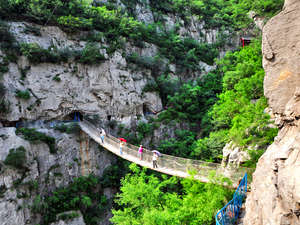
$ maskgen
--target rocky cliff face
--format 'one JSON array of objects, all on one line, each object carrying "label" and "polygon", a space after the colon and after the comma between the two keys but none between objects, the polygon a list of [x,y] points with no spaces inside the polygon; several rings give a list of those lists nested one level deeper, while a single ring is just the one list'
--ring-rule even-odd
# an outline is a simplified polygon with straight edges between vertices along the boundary
[{"label": "rocky cliff face", "polygon": [[[10,63],[9,68],[9,72],[4,75],[3,81],[8,91],[7,99],[12,103],[11,112],[7,115],[5,119],[11,121],[18,120],[21,118],[32,120],[44,118],[50,119],[57,118],[62,118],[71,113],[77,111],[87,114],[98,115],[102,120],[107,120],[107,116],[112,116],[110,118],[127,122],[139,115],[143,115],[143,104],[147,104],[155,110],[159,111],[162,107],[161,101],[159,97],[156,93],[142,93],[142,89],[151,78],[150,71],[145,70],[143,72],[129,70],[125,58],[117,51],[112,57],[108,57],[104,49],[103,54],[108,60],[99,65],[91,66],[75,63],[63,63],[55,64],[45,63],[34,65],[30,64],[25,57],[21,57],[16,64]],[[62,49],[67,47],[74,50],[79,50],[84,48],[86,42],[77,39],[73,40],[57,27],[41,27],[34,25],[41,29],[41,36],[35,36],[32,34],[24,34],[24,30],[26,23],[11,23],[11,30],[19,43],[38,43],[42,48],[47,49],[53,46]],[[28,100],[20,100],[15,97],[16,90],[27,90],[31,90],[33,97]],[[20,80],[21,76],[19,69],[30,68],[26,74],[26,78],[24,81]],[[150,55],[155,53],[155,48],[148,47],[140,52]],[[53,80],[54,76],[59,76],[60,82]],[[39,100],[38,104],[35,103]]]},{"label": "rocky cliff face", "polygon": [[[41,219],[38,213],[34,213],[31,209],[36,197],[47,195],[57,188],[69,185],[77,177],[92,174],[101,177],[105,168],[115,163],[116,158],[106,151],[100,151],[97,144],[82,133],[71,134],[61,133],[51,128],[45,121],[62,120],[71,119],[72,113],[79,112],[83,115],[90,115],[97,116],[99,121],[117,120],[129,127],[135,124],[138,118],[144,118],[145,110],[162,111],[162,101],[156,92],[143,92],[143,88],[149,81],[153,80],[152,71],[146,68],[134,69],[126,59],[126,54],[135,52],[142,56],[149,57],[155,57],[158,53],[157,47],[147,43],[142,47],[137,47],[125,42],[125,53],[117,50],[112,54],[107,53],[105,39],[101,43],[101,54],[106,58],[101,64],[93,65],[86,65],[70,61],[66,63],[32,63],[24,56],[20,56],[17,61],[8,63],[8,72],[4,73],[1,80],[6,90],[5,99],[10,102],[10,111],[6,114],[0,115],[0,163],[6,159],[10,150],[23,146],[26,151],[26,171],[21,171],[1,163],[0,180],[0,224],[7,225],[39,224]],[[54,48],[60,49],[81,50],[86,46],[87,42],[82,40],[80,35],[69,35],[56,26],[42,26],[25,22],[8,22],[10,31],[19,43],[36,43],[42,48],[50,51]],[[188,25],[180,18],[172,14],[164,15],[164,26],[166,30],[173,29],[176,24],[180,24],[180,35],[211,43],[217,40],[218,31],[213,29],[204,29],[204,24],[193,17]],[[57,154],[51,154],[47,145],[41,142],[31,143],[16,135],[14,125],[21,121],[38,121],[29,125],[56,139]],[[136,6],[135,12],[137,19],[146,23],[151,23],[155,21],[153,13],[149,8],[147,0]],[[72,224],[77,225],[85,225],[83,218],[81,214],[77,218],[66,221],[58,221],[52,225]],[[23,91],[28,90],[31,97],[27,99],[18,98],[15,93],[19,90]],[[162,133],[173,133],[166,127],[162,127],[154,132],[158,140]],[[106,211],[102,221],[98,221],[98,224],[109,224],[110,213]],[[204,73],[215,67],[199,61]],[[168,63],[169,72],[176,77],[176,65]],[[113,195],[113,191],[109,189],[104,189],[102,194],[106,195],[109,200]],[[39,34],[25,31],[29,27],[39,30]],[[5,59],[5,53],[0,50],[0,64]],[[190,73],[190,77],[202,76],[200,74]],[[118,1],[119,6],[126,7],[122,2]],[[184,79],[189,77],[183,73]],[[226,50],[220,50],[222,54]]]},{"label": "rocky cliff face", "polygon": [[266,73],[264,85],[265,93],[277,125],[281,127],[280,131],[274,142],[260,159],[253,177],[253,181],[251,187],[251,192],[248,197],[246,203],[246,215],[244,220],[244,224],[249,225],[293,225],[300,224],[300,181],[299,177],[300,171],[300,150],[299,139],[300,137],[299,108],[300,60],[299,48],[300,44],[300,22],[299,18],[300,12],[300,2],[297,0],[286,0],[283,11],[272,19],[264,26],[263,33],[263,63]]},{"label": "rocky cliff face", "polygon": [[[79,134],[71,134],[61,133],[53,129],[45,128],[39,130],[55,138],[58,151],[57,154],[50,154],[49,147],[43,143],[31,143],[16,135],[15,128],[0,128],[0,159],[2,162],[7,158],[10,149],[16,148],[23,146],[26,151],[26,160],[25,164],[26,170],[19,170],[15,168],[1,164],[0,181],[1,192],[0,205],[0,221],[3,225],[26,224],[35,224],[39,223],[39,218],[30,211],[34,198],[38,195],[43,196],[49,193],[59,187],[65,186],[72,182],[74,178],[81,176],[85,176],[91,173],[101,177],[105,168],[113,163],[115,160],[114,156],[108,152],[103,150],[99,150],[98,145],[94,142],[89,142],[89,139],[83,133]],[[106,190],[107,197],[111,198],[111,191]],[[105,219],[102,223],[105,224]]]}]

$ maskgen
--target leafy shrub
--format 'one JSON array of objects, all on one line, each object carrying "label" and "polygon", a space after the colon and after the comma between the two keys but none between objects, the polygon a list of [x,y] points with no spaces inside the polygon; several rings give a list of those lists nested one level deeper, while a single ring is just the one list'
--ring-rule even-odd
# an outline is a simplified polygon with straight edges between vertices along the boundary
[{"label": "leafy shrub", "polygon": [[59,17],[57,21],[61,28],[66,31],[69,32],[75,32],[79,30],[88,30],[92,29],[93,25],[93,19],[88,19],[81,17],[77,17],[70,15],[66,16],[63,16]]},{"label": "leafy shrub", "polygon": [[135,53],[128,55],[126,58],[127,62],[133,63],[143,68],[146,68],[152,70],[156,69],[158,65],[156,64],[158,63],[156,59],[152,57],[146,57],[140,56],[136,53]]},{"label": "leafy shrub", "polygon": [[158,92],[159,90],[158,84],[155,82],[157,81],[151,80],[147,82],[142,91],[145,92]]},{"label": "leafy shrub", "polygon": [[263,83],[264,73],[261,62],[261,45],[259,41],[254,41],[251,45],[244,48],[241,51],[233,53],[228,53],[220,63],[227,63],[229,59],[232,62],[228,65],[224,65],[223,92],[218,96],[219,98],[218,102],[214,105],[210,114],[213,119],[212,121],[215,128],[225,128],[229,129],[229,136],[235,143],[241,146],[245,146],[252,143],[261,147],[264,147],[272,142],[277,133],[277,129],[267,126],[270,124],[269,115],[265,114],[264,110],[267,106],[267,102],[263,94]]},{"label": "leafy shrub", "polygon": [[[9,61],[14,62],[16,62],[19,54],[20,54],[20,51],[18,43],[17,43],[15,38],[11,32],[10,33],[9,27],[6,23],[0,20],[0,47],[5,54],[6,54],[4,62],[7,66]],[[6,66],[1,63],[2,65],[0,66]],[[1,10],[1,5],[0,7],[0,12]],[[1,75],[1,71],[0,73]]]},{"label": "leafy shrub", "polygon": [[60,79],[59,75],[55,75],[52,79],[53,80],[59,82],[61,81],[61,77]]},{"label": "leafy shrub", "polygon": [[183,179],[179,182],[175,177],[162,176],[162,179],[154,175],[148,175],[146,169],[140,169],[137,165],[130,165],[133,174],[128,174],[122,181],[122,185],[115,201],[119,207],[112,210],[113,216],[111,220],[114,224],[143,224],[147,225],[154,224],[213,224],[215,212],[223,206],[224,202],[232,196],[232,192],[220,185],[209,183],[203,183],[190,179]]},{"label": "leafy shrub", "polygon": [[10,110],[10,102],[5,100],[6,99],[0,99],[0,113],[4,114],[9,112]]},{"label": "leafy shrub", "polygon": [[166,140],[161,141],[161,142],[158,147],[158,150],[163,153],[180,157],[190,158],[194,148],[194,143],[196,139],[195,138],[196,136],[194,132],[187,130],[183,130],[177,129],[175,132],[175,138],[173,138]]},{"label": "leafy shrub", "polygon": [[8,100],[7,102],[4,98],[6,91],[6,90],[5,86],[1,83],[0,84],[0,113],[4,114],[9,112],[10,108],[10,104]]},{"label": "leafy shrub", "polygon": [[26,165],[26,149],[22,146],[19,147],[15,149],[10,149],[9,153],[4,161],[4,164],[12,166],[16,168],[17,169],[24,169],[26,168],[25,163]]},{"label": "leafy shrub", "polygon": [[120,185],[120,178],[121,180],[120,172],[120,168],[116,165],[112,165],[108,167],[104,170],[104,171],[100,181],[104,188],[107,187],[119,187]]},{"label": "leafy shrub", "polygon": [[26,25],[25,26],[25,27],[23,31],[25,34],[34,34],[36,36],[41,36],[41,32],[39,28],[34,26]]},{"label": "leafy shrub", "polygon": [[5,73],[9,71],[8,65],[5,63],[0,63],[0,76]]},{"label": "leafy shrub", "polygon": [[172,96],[180,89],[181,83],[179,79],[177,78],[172,78],[171,76],[165,75],[160,75],[156,80],[156,82],[158,86],[160,96],[164,105],[168,104],[167,103],[168,96]]},{"label": "leafy shrub", "polygon": [[97,223],[100,219],[102,215],[104,207],[108,204],[104,197],[100,194],[102,190],[100,188],[99,181],[97,177],[90,175],[91,176],[75,178],[73,182],[66,187],[59,188],[55,190],[44,198],[45,199],[40,199],[38,206],[33,208],[42,215],[43,220],[41,225],[47,225],[55,221],[56,221],[56,215],[63,212],[73,210],[79,210],[83,213],[84,220],[87,225],[92,225]]},{"label": "leafy shrub", "polygon": [[75,133],[79,133],[80,131],[81,130],[79,125],[77,124],[79,123],[73,123],[69,124],[63,124],[59,125],[54,128],[55,130],[59,130],[60,132],[64,132],[68,134]]},{"label": "leafy shrub", "polygon": [[265,150],[264,149],[261,149],[257,150],[248,150],[248,154],[250,155],[250,160],[248,160],[244,163],[243,164],[242,166],[250,168],[255,168],[258,161],[260,157],[264,154]]},{"label": "leafy shrub", "polygon": [[77,55],[75,58],[75,60],[81,63],[86,64],[90,64],[88,65],[94,64],[98,64],[102,62],[105,58],[100,52],[100,50],[98,46],[96,44],[92,43],[88,43],[83,50],[79,53]]},{"label": "leafy shrub", "polygon": [[0,197],[3,198],[5,193],[7,190],[7,188],[5,184],[1,185],[0,186]]},{"label": "leafy shrub", "polygon": [[60,57],[58,53],[54,51],[41,48],[37,43],[22,43],[21,46],[21,51],[23,55],[27,57],[30,62],[34,64],[49,62],[50,63],[59,63],[60,61]]},{"label": "leafy shrub", "polygon": [[10,48],[14,44],[15,40],[14,36],[11,33],[9,29],[9,26],[4,22],[0,20],[0,47],[6,49]]},{"label": "leafy shrub", "polygon": [[59,50],[55,47],[49,47],[49,49],[45,49],[41,48],[38,44],[34,43],[21,43],[21,50],[22,54],[28,58],[30,62],[35,64],[48,62],[49,63],[54,63],[67,62],[71,57],[75,57],[75,61],[85,64],[98,64],[106,58],[100,53],[100,49],[93,43],[88,43],[83,50],[79,51],[73,51],[68,48],[66,48]]},{"label": "leafy shrub", "polygon": [[210,160],[215,162],[219,162],[222,158],[222,152],[223,148],[228,141],[229,141],[228,136],[228,130],[218,130],[220,131],[212,132],[208,135],[210,136],[198,140],[195,145],[196,145],[192,154],[193,157],[196,157],[202,160]]},{"label": "leafy shrub", "polygon": [[27,90],[23,91],[17,90],[16,93],[16,97],[21,98],[26,100],[30,99],[30,92]]},{"label": "leafy shrub", "polygon": [[71,212],[73,213],[64,213],[58,216],[58,220],[64,220],[64,221],[79,217],[79,214],[75,212]]},{"label": "leafy shrub", "polygon": [[19,128],[16,130],[16,134],[19,135],[23,135],[24,139],[29,141],[32,142],[41,141],[45,143],[49,146],[50,152],[51,153],[56,153],[55,142],[55,138],[48,136],[45,134],[37,131],[33,128],[34,129],[28,128]]}]

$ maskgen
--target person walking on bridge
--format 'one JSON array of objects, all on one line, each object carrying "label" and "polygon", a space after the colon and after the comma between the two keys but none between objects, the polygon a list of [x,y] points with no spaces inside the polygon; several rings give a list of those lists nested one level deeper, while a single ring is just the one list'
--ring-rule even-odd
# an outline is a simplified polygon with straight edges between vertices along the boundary
[{"label": "person walking on bridge", "polygon": [[123,155],[122,148],[123,150],[124,143],[121,139],[120,142],[120,155]]},{"label": "person walking on bridge", "polygon": [[157,164],[158,154],[154,152],[153,155],[152,162],[153,160],[153,168],[158,168]]},{"label": "person walking on bridge", "polygon": [[104,129],[102,127],[101,131],[101,135],[100,136],[102,143],[103,145],[104,143],[104,139],[106,135],[106,133]]},{"label": "person walking on bridge", "polygon": [[143,151],[143,147],[141,144],[138,150],[139,159],[142,160]]}]

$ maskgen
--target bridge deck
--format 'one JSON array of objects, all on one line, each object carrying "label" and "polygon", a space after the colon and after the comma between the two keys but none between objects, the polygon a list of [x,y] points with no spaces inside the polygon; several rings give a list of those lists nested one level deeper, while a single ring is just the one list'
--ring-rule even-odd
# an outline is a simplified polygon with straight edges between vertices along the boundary
[{"label": "bridge deck", "polygon": [[91,123],[86,120],[79,122],[81,129],[91,137],[95,141],[106,149],[115,154],[127,160],[159,172],[175,176],[182,177],[190,177],[189,171],[195,171],[196,175],[194,175],[195,179],[199,180],[202,182],[209,182],[209,175],[211,171],[215,171],[217,175],[221,175],[229,178],[233,182],[232,187],[237,187],[239,180],[243,177],[246,172],[249,174],[253,171],[253,169],[247,168],[225,168],[221,166],[221,164],[205,162],[203,161],[183,158],[162,154],[162,156],[158,158],[158,168],[152,168],[152,158],[153,154],[151,151],[144,148],[143,152],[143,156],[142,160],[139,159],[138,152],[138,147],[127,143],[123,148],[123,155],[120,154],[119,146],[120,140],[110,135],[105,136],[104,144],[103,145],[100,136],[100,130]]}]

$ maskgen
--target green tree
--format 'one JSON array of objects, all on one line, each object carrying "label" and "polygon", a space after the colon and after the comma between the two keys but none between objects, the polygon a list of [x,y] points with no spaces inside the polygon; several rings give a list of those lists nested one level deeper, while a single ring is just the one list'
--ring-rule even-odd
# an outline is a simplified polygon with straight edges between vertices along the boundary
[{"label": "green tree", "polygon": [[[114,217],[110,220],[116,224],[143,224],[147,225],[160,224],[211,224],[214,220],[214,213],[223,205],[227,198],[231,197],[230,191],[218,185],[201,183],[192,179],[184,179],[179,182],[176,177],[168,177],[163,175],[161,179],[153,175],[148,175],[145,168],[140,168],[132,163],[130,167],[134,174],[128,174],[122,181],[121,192],[117,196],[116,202],[120,208],[112,210]],[[178,193],[178,185],[181,187]]]},{"label": "green tree", "polygon": [[9,153],[4,161],[4,164],[12,166],[16,168],[17,169],[24,169],[26,168],[25,163],[26,165],[26,149],[22,146],[19,147],[15,149],[10,149]]}]

